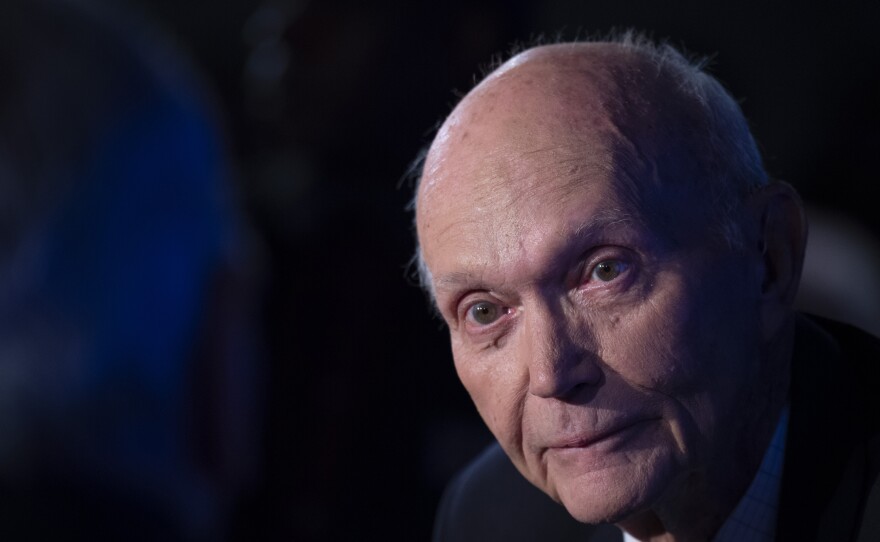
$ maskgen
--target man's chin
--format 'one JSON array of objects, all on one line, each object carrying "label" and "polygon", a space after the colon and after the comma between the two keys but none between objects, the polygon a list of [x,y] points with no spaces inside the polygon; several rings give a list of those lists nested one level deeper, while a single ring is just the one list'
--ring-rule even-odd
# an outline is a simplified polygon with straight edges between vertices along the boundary
[{"label": "man's chin", "polygon": [[663,486],[656,470],[651,477],[645,477],[643,469],[621,468],[610,468],[601,471],[563,480],[555,486],[554,494],[571,516],[583,523],[593,524],[604,523],[617,523],[652,507],[661,496]]},{"label": "man's chin", "polygon": [[653,507],[662,499],[664,491],[675,478],[681,464],[675,444],[660,424],[646,423],[635,425],[610,437],[587,446],[548,449],[542,457],[545,477],[542,485],[547,493],[560,502],[574,518],[585,523],[615,523]]},{"label": "man's chin", "polygon": [[624,520],[639,511],[640,507],[632,500],[592,498],[583,499],[568,497],[561,501],[563,505],[571,516],[580,522],[588,524],[617,523]]},{"label": "man's chin", "polygon": [[577,503],[567,504],[563,502],[563,504],[570,515],[579,522],[587,524],[615,524],[625,520],[638,512],[637,509],[626,506],[611,506],[610,503],[603,502],[598,506],[584,506],[584,503]]}]

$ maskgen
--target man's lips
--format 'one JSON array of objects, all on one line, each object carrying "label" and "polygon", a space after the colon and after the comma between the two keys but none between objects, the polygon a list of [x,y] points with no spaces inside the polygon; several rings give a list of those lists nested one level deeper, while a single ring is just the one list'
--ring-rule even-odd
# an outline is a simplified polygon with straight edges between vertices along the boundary
[{"label": "man's lips", "polygon": [[549,450],[559,450],[588,448],[613,438],[620,436],[629,430],[648,422],[654,421],[654,419],[640,419],[616,424],[609,428],[578,435],[567,436],[556,439],[546,448]]}]

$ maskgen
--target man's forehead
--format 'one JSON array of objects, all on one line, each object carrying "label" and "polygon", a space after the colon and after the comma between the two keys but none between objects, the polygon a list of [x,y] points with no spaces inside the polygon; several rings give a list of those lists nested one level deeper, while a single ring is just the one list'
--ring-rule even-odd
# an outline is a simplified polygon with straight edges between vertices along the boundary
[{"label": "man's forehead", "polygon": [[[486,160],[497,154],[527,158],[529,153],[556,152],[582,155],[582,160],[609,163],[608,146],[635,145],[638,131],[642,131],[656,113],[649,105],[661,91],[644,82],[633,81],[646,72],[646,59],[616,44],[564,44],[533,49],[519,55],[491,74],[462,100],[440,128],[426,159],[420,191],[420,197],[432,191],[437,185],[458,182],[482,182],[481,177],[458,175],[460,171],[478,171]],[[650,155],[652,150],[629,148],[628,153],[632,159],[639,154]]]},{"label": "man's forehead", "polygon": [[[613,101],[622,96],[618,84],[621,73],[631,69],[636,71],[641,62],[633,54],[595,54],[596,44],[580,44],[574,49],[564,47],[540,48],[527,51],[510,60],[489,75],[463,98],[446,120],[439,131],[434,144],[445,144],[454,135],[481,125],[518,117],[537,110],[548,113],[568,112],[567,118],[607,115]],[[548,116],[544,119],[548,123],[561,119]]]},{"label": "man's forehead", "polygon": [[705,143],[694,137],[695,103],[681,95],[678,85],[669,75],[661,75],[645,55],[615,44],[565,44],[530,50],[500,67],[465,97],[442,126],[427,156],[417,200],[417,232],[425,249],[430,235],[437,244],[449,225],[471,219],[475,213],[494,212],[500,220],[516,220],[515,212],[552,212],[545,208],[519,204],[528,199],[563,202],[598,183],[604,192],[636,214],[651,213],[650,222],[665,221],[664,215],[677,214],[675,200],[695,195],[669,188],[701,177]]}]

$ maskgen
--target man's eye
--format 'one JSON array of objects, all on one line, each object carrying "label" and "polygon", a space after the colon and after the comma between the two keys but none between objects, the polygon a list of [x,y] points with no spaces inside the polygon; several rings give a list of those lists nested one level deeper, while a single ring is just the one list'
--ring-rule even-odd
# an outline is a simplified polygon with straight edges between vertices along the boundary
[{"label": "man's eye", "polygon": [[626,263],[618,260],[606,260],[600,262],[594,267],[590,278],[604,282],[612,281],[625,271],[628,267]]},{"label": "man's eye", "polygon": [[471,319],[478,324],[483,325],[490,325],[503,315],[503,309],[494,303],[483,301],[475,304],[468,311]]}]

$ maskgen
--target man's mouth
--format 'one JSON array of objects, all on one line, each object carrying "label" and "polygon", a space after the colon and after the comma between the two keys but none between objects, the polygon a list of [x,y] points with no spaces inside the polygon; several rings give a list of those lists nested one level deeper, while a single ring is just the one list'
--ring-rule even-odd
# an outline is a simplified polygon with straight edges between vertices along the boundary
[{"label": "man's mouth", "polygon": [[653,426],[658,418],[648,418],[621,422],[609,427],[579,435],[564,436],[557,439],[542,452],[543,459],[566,469],[573,468],[578,471],[586,471],[600,469],[617,464],[619,460],[625,460],[624,456],[619,456],[617,452],[634,448],[634,442]]},{"label": "man's mouth", "polygon": [[585,435],[577,435],[570,437],[564,437],[559,439],[547,448],[552,449],[587,448],[605,440],[613,438],[618,435],[637,425],[652,420],[635,420],[635,421],[619,423],[609,428],[590,432]]}]

